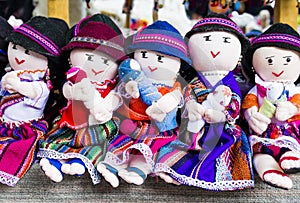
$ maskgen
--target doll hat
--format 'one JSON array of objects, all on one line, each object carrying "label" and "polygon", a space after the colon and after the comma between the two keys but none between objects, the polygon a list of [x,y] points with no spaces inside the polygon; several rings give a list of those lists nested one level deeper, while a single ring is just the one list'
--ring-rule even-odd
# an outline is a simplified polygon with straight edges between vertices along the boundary
[{"label": "doll hat", "polygon": [[191,65],[191,61],[187,55],[187,47],[179,31],[167,22],[165,21],[157,21],[152,24],[139,31],[133,36],[132,35],[132,40],[131,44],[127,48],[127,52],[132,53],[138,49],[144,49],[159,52],[168,55],[180,58],[181,59]]},{"label": "doll hat", "polygon": [[226,16],[222,14],[211,14],[206,17],[198,21],[189,32],[188,31],[185,37],[186,37],[187,43],[190,38],[190,37],[196,33],[202,32],[219,31],[223,31],[231,33],[237,36],[239,39],[241,43],[242,47],[242,54],[246,51],[249,46],[249,40],[244,36],[243,32],[238,26],[238,25],[229,18]]},{"label": "doll hat", "polygon": [[17,28],[8,36],[7,40],[11,42],[21,46],[25,48],[38,53],[45,56],[57,58],[59,57],[61,52],[61,47],[65,46],[65,35],[68,30],[68,26],[65,21],[57,18],[48,18],[40,16],[37,16],[26,22],[22,24]]},{"label": "doll hat", "polygon": [[84,48],[102,51],[115,59],[120,59],[125,56],[124,49],[124,37],[121,31],[115,23],[108,17],[102,14],[99,14],[86,18],[81,21],[71,29],[72,34],[73,36],[65,47],[62,48],[63,51],[70,51],[75,48]]},{"label": "doll hat", "polygon": [[254,79],[254,73],[251,69],[253,65],[252,64],[252,60],[255,50],[261,47],[276,47],[295,51],[299,53],[300,53],[300,36],[297,31],[295,31],[292,27],[287,24],[279,23],[275,23],[277,24],[274,24],[263,33],[252,40],[250,48],[247,51],[245,56],[242,61],[243,64],[244,74],[251,79]]}]

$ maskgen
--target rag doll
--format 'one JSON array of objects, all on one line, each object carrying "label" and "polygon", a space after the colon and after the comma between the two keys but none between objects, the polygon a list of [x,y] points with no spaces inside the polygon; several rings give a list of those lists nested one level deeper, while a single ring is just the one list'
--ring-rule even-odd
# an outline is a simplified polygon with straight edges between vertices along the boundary
[{"label": "rag doll", "polygon": [[244,99],[242,105],[244,116],[250,128],[249,138],[253,153],[253,164],[260,178],[267,183],[276,187],[286,189],[290,189],[293,184],[287,173],[296,172],[300,171],[300,138],[299,129],[300,113],[299,109],[300,99],[300,87],[296,86],[299,82],[300,68],[300,35],[287,24],[278,23],[273,25],[263,33],[254,39],[243,61],[244,73],[255,85],[248,93]]},{"label": "rag doll", "polygon": [[[187,56],[187,51],[185,43],[179,32],[171,25],[164,21],[156,21],[156,22],[137,32],[132,38],[132,42],[128,47],[128,53],[134,57],[131,61],[124,62],[119,69],[120,77],[125,83],[125,91],[123,104],[118,110],[120,121],[120,133],[113,140],[109,142],[108,149],[105,159],[102,163],[97,166],[98,170],[113,187],[117,187],[119,184],[118,176],[127,182],[139,185],[143,184],[147,176],[152,173],[155,162],[155,156],[161,147],[176,139],[178,132],[178,125],[176,121],[176,113],[182,102],[181,86],[177,81],[177,75],[182,63],[190,63],[190,59]],[[147,90],[151,90],[152,94],[147,98]],[[126,99],[126,95],[129,95],[129,99]],[[124,75],[121,73],[129,73]]]},{"label": "rag doll", "polygon": [[107,141],[113,137],[118,133],[118,126],[116,122],[112,117],[113,112],[119,105],[121,98],[114,90],[118,80],[117,74],[118,70],[118,61],[125,55],[123,50],[124,38],[122,32],[118,27],[107,15],[97,14],[92,16],[84,19],[72,28],[68,34],[69,42],[63,49],[64,53],[69,55],[70,63],[71,67],[67,73],[67,81],[63,87],[63,93],[68,102],[66,106],[62,110],[61,118],[55,124],[52,130],[49,132],[45,141],[41,143],[38,155],[41,158],[40,165],[47,176],[54,182],[61,182],[65,174],[70,175],[80,176],[84,174],[87,169],[94,185],[100,182],[100,177],[95,167],[99,162],[103,160],[105,154]]},{"label": "rag doll", "polygon": [[34,17],[29,21],[21,25],[10,34],[7,39],[9,41],[8,50],[8,58],[11,71],[7,73],[3,76],[1,81],[2,97],[0,107],[0,113],[1,119],[0,130],[1,134],[0,139],[0,179],[1,183],[13,186],[23,177],[35,160],[36,147],[39,140],[43,139],[48,130],[48,124],[43,115],[45,107],[48,101],[50,93],[56,84],[51,84],[51,78],[56,77],[55,73],[59,73],[60,65],[60,61],[61,47],[65,46],[64,38],[68,28],[67,24],[62,20],[54,18],[38,17]]},{"label": "rag doll", "polygon": [[[226,16],[219,14],[211,14],[196,23],[193,27],[186,35],[188,48],[192,61],[194,73],[194,77],[184,89],[185,109],[180,127],[180,134],[177,140],[162,148],[159,152],[154,172],[168,183],[181,184],[198,187],[210,190],[233,190],[249,188],[254,186],[253,175],[251,164],[251,153],[249,144],[246,135],[236,123],[240,113],[241,93],[237,82],[233,74],[233,71],[237,65],[239,59],[249,45],[248,40],[244,37],[242,32],[237,25]],[[192,125],[199,122],[202,125]]]}]

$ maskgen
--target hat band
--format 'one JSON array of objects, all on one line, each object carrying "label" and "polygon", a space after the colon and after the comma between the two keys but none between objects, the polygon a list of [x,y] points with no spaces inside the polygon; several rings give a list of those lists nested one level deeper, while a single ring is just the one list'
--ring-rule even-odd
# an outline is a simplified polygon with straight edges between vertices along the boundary
[{"label": "hat band", "polygon": [[242,31],[235,23],[225,19],[219,18],[205,18],[199,21],[193,26],[192,30],[197,28],[198,27],[206,25],[214,25],[212,24],[219,25],[229,27],[233,29],[242,34],[244,33]]},{"label": "hat band", "polygon": [[23,24],[21,25],[14,31],[20,33],[28,37],[39,44],[40,45],[46,50],[50,53],[56,56],[59,56],[60,54],[60,50],[58,46],[51,40],[47,37],[36,30],[30,26],[25,24]]},{"label": "hat band", "polygon": [[69,41],[72,42],[80,42],[91,43],[105,46],[113,48],[118,50],[122,52],[124,52],[124,51],[123,47],[119,45],[109,41],[101,39],[98,39],[90,37],[74,37]]},{"label": "hat band", "polygon": [[187,55],[187,48],[184,42],[181,41],[176,38],[171,37],[167,35],[159,34],[143,34],[139,32],[135,37],[133,41],[133,44],[144,42],[153,43],[159,43],[168,45],[180,50],[182,52],[186,55]]},{"label": "hat band", "polygon": [[299,48],[300,50],[300,42],[299,38],[296,37],[292,35],[284,34],[264,34],[259,37],[255,38],[252,42],[252,45],[262,43],[286,43]]}]

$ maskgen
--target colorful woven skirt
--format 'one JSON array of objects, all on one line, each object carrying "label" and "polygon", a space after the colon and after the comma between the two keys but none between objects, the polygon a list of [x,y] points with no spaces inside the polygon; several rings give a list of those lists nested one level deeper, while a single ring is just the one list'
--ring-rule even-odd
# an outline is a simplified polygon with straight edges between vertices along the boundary
[{"label": "colorful woven skirt", "polygon": [[[178,128],[159,133],[153,126],[150,122],[142,121],[133,121],[129,119],[125,119],[121,124],[121,133],[109,142],[107,154],[105,161],[106,163],[116,165],[121,165],[127,163],[131,157],[135,156],[142,155],[151,169],[152,170],[154,169],[155,161],[155,157],[160,148],[166,145],[177,138],[178,132]],[[122,131],[122,126],[127,129]],[[124,135],[125,131],[130,132],[125,134]]]},{"label": "colorful woven skirt", "polygon": [[[235,130],[231,129],[224,130],[224,124],[217,124],[215,125],[206,125],[199,133],[192,133],[186,132],[180,135],[180,139],[173,142],[162,148],[159,153],[157,158],[157,162],[155,166],[155,173],[160,173],[162,172],[168,174],[181,184],[190,186],[194,186],[210,190],[236,190],[254,187],[254,177],[252,167],[252,155],[249,143],[245,134],[243,131],[236,129]],[[231,134],[236,132],[235,137]]]},{"label": "colorful woven skirt", "polygon": [[37,157],[42,158],[48,158],[60,160],[66,160],[74,158],[78,158],[83,161],[89,173],[92,180],[93,184],[98,184],[100,181],[100,176],[96,169],[97,164],[101,161],[103,161],[107,148],[107,144],[108,140],[116,136],[119,130],[117,123],[113,119],[103,124],[95,125],[74,130],[67,127],[67,126],[60,128],[56,125],[47,135],[45,141],[41,142]]},{"label": "colorful woven skirt", "polygon": [[23,177],[35,160],[36,153],[38,141],[43,138],[47,131],[48,126],[46,121],[42,120],[37,120],[39,121],[34,121],[23,123],[17,125],[9,123],[1,123],[0,128],[0,182],[9,186],[15,186],[19,179]]}]

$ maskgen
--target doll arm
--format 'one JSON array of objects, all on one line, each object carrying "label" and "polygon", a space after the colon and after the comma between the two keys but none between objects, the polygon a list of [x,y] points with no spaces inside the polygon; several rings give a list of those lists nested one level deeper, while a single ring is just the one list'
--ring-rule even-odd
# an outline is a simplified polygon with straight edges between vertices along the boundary
[{"label": "doll arm", "polygon": [[11,93],[19,93],[23,95],[32,99],[34,99],[39,96],[38,92],[36,90],[35,86],[33,86],[33,83],[29,82],[22,82],[18,76],[18,72],[16,71],[12,71],[5,74],[2,79],[2,84],[3,88]]},{"label": "doll arm", "polygon": [[271,119],[266,116],[258,111],[258,109],[257,96],[253,94],[248,94],[243,101],[242,105],[242,109],[244,109],[244,116],[245,118],[248,122],[250,128],[255,132],[260,135],[261,134],[266,130],[268,126],[271,122]]},{"label": "doll arm", "polygon": [[279,102],[277,105],[275,114],[275,118],[280,121],[285,121],[297,114],[297,108],[294,104],[289,101],[284,101],[286,102]]},{"label": "doll arm", "polygon": [[167,113],[168,113],[178,107],[182,102],[183,101],[181,92],[179,88],[176,88],[176,89],[164,95],[158,100],[157,101],[152,103],[146,110],[147,115],[148,115],[152,118],[160,122],[162,122],[164,119]]}]

